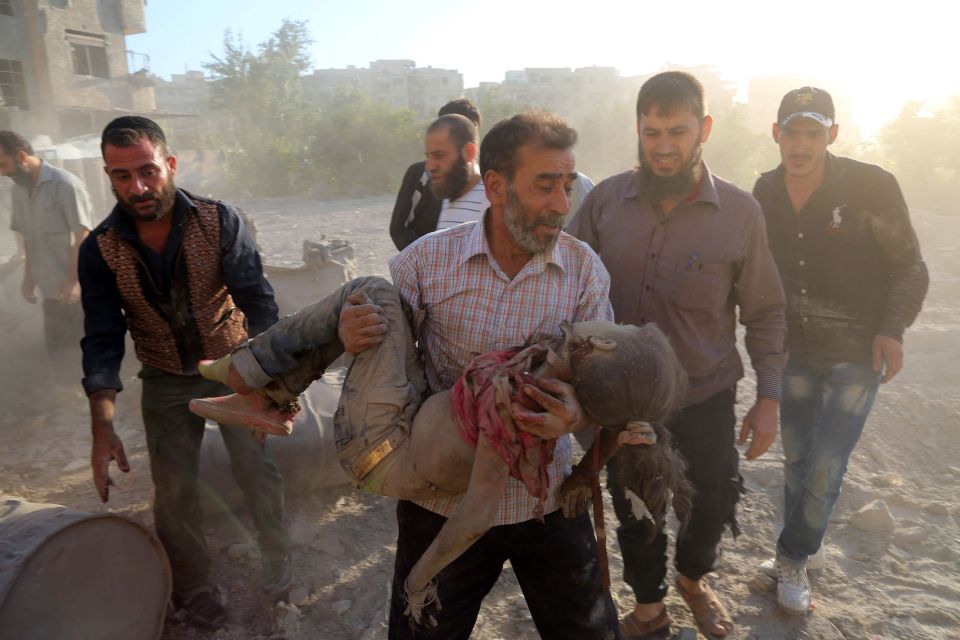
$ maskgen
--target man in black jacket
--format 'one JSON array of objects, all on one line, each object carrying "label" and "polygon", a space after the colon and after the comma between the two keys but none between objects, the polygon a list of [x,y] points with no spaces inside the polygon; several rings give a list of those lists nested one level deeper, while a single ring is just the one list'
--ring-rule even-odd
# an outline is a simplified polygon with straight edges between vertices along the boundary
[{"label": "man in black jacket", "polygon": [[902,334],[918,315],[928,287],[928,275],[897,179],[881,168],[830,154],[827,149],[839,134],[832,99],[827,92],[810,86],[791,91],[783,98],[772,133],[781,150],[781,166],[759,177],[753,191],[764,210],[771,249],[778,265],[787,298],[789,360],[784,372],[781,410],[782,442],[785,459],[785,496],[784,525],[779,538],[775,563],[768,561],[764,569],[778,576],[778,603],[789,612],[806,613],[812,604],[807,569],[822,565],[821,543],[851,454],[861,434],[879,385],[893,379],[903,366]]},{"label": "man in black jacket", "polygon": [[[210,630],[223,626],[227,617],[220,591],[209,580],[211,564],[202,526],[198,474],[200,448],[205,428],[203,419],[188,412],[190,399],[229,392],[224,386],[199,376],[197,361],[221,357],[276,322],[278,313],[271,286],[263,276],[260,256],[237,211],[225,203],[193,195],[175,186],[176,156],[169,152],[164,133],[154,121],[138,116],[122,116],[105,127],[101,145],[105,167],[119,204],[90,234],[79,248],[78,270],[84,314],[83,385],[89,399],[93,435],[91,462],[95,486],[104,503],[109,499],[109,463],[114,460],[122,472],[130,471],[122,442],[114,429],[115,398],[123,387],[120,377],[125,335],[129,330],[141,368],[141,406],[154,489],[154,524],[172,565],[174,602],[185,611],[187,622]],[[221,434],[229,453],[233,475],[245,495],[259,538],[262,560],[262,587],[271,600],[287,596],[292,582],[289,539],[283,525],[283,484],[279,471],[253,431],[221,425]]]},{"label": "man in black jacket", "polygon": [[[421,236],[436,230],[443,200],[434,196],[430,188],[430,174],[426,170],[424,160],[410,165],[406,171],[397,196],[390,223],[390,235],[399,252]],[[480,113],[468,99],[460,98],[447,103],[438,111],[438,117],[450,114],[458,114],[470,119],[479,129],[480,123]]]}]

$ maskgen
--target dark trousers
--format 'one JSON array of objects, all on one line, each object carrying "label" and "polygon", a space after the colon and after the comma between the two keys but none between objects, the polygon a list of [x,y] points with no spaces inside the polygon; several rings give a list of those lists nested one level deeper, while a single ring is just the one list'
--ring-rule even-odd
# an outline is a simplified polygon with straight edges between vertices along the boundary
[{"label": "dark trousers", "polygon": [[546,515],[544,523],[532,520],[510,525],[495,526],[438,575],[438,594],[442,608],[437,617],[440,626],[435,630],[412,633],[404,616],[403,584],[410,570],[436,536],[447,519],[408,501],[399,501],[397,509],[399,532],[392,592],[389,638],[393,640],[412,638],[434,638],[438,640],[468,640],[475,624],[483,599],[495,584],[506,560],[510,560],[538,631],[545,640],[604,640],[620,638],[617,613],[609,593],[603,591],[600,582],[596,543],[590,519],[585,515],[568,520],[558,511]]},{"label": "dark trousers", "polygon": [[[696,580],[713,570],[724,527],[728,524],[736,534],[735,509],[742,487],[738,470],[738,453],[735,447],[735,389],[729,389],[718,393],[699,404],[686,407],[667,425],[673,437],[673,444],[689,465],[686,474],[696,491],[688,525],[677,541],[675,564],[677,571],[689,579]],[[617,534],[624,563],[624,580],[633,588],[637,603],[652,603],[662,601],[667,591],[665,580],[667,569],[667,535],[663,530],[657,531],[652,541],[647,541],[653,525],[648,518],[636,519],[622,487],[617,481],[619,456],[614,456],[608,466],[608,486],[620,525]]]},{"label": "dark trousers", "polygon": [[82,375],[80,364],[81,360],[80,340],[83,336],[83,317],[82,306],[78,303],[65,305],[56,299],[43,299],[42,304],[44,337],[50,370],[49,380],[55,384],[64,384],[77,386],[77,381]]},{"label": "dark trousers", "polygon": [[[155,527],[171,563],[175,594],[185,594],[207,582],[210,566],[208,551],[202,528],[198,474],[200,450],[206,422],[189,411],[188,404],[191,398],[219,396],[232,392],[225,386],[197,375],[184,376],[167,373],[146,365],[140,373],[143,383],[141,406],[155,491],[154,508]],[[231,460],[232,474],[243,492],[259,535],[260,547],[264,561],[282,560],[289,551],[289,540],[283,525],[284,500],[282,479],[277,468],[251,430],[219,425]]]}]

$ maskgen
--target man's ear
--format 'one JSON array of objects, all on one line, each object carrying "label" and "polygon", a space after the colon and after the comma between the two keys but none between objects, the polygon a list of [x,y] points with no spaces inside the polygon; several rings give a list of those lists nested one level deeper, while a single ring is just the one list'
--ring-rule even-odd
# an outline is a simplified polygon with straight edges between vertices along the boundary
[{"label": "man's ear", "polygon": [[490,169],[483,174],[483,181],[485,188],[488,201],[493,205],[501,206],[506,202],[507,184],[505,177],[497,171]]},{"label": "man's ear", "polygon": [[17,165],[22,165],[28,161],[29,155],[26,151],[21,149],[16,152],[15,160]]},{"label": "man's ear", "polygon": [[829,134],[829,140],[828,144],[831,144],[837,139],[839,131],[839,124],[834,124],[830,127]]},{"label": "man's ear", "polygon": [[471,163],[476,161],[478,149],[476,143],[470,142],[466,142],[461,150],[462,156],[465,162],[469,162]]},{"label": "man's ear", "polygon": [[702,121],[701,127],[700,142],[702,144],[706,143],[708,140],[712,131],[713,118],[709,115],[705,115]]},{"label": "man's ear", "polygon": [[171,176],[174,176],[176,174],[177,164],[177,159],[175,155],[170,155],[166,157],[166,162]]},{"label": "man's ear", "polygon": [[779,144],[780,131],[780,127],[778,123],[772,123],[772,135],[775,143]]}]

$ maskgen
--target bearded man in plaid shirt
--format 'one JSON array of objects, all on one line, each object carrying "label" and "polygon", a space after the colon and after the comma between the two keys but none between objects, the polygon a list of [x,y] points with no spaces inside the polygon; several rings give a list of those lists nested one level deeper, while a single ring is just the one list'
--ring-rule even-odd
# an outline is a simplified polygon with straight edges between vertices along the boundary
[{"label": "bearded man in plaid shirt", "polygon": [[[608,298],[609,278],[598,257],[586,245],[561,231],[569,206],[569,193],[576,175],[572,148],[578,136],[561,118],[545,113],[527,113],[499,122],[483,140],[480,153],[481,170],[490,206],[481,220],[424,236],[393,259],[390,265],[393,281],[409,311],[431,393],[450,388],[476,354],[502,350],[560,333],[560,323],[614,318]],[[510,478],[501,499],[495,525],[438,575],[438,595],[444,609],[432,636],[445,639],[469,638],[483,599],[496,582],[509,559],[540,635],[549,639],[618,639],[617,616],[611,597],[601,586],[595,539],[588,516],[566,519],[559,510],[558,493],[563,478],[570,473],[572,445],[569,434],[586,427],[588,422],[570,384],[546,379],[539,389],[527,386],[527,393],[546,410],[538,414],[514,405],[513,414],[519,425],[538,436],[558,439],[549,473],[550,481],[543,523],[534,518],[538,502],[517,479]],[[405,578],[459,503],[459,497],[417,502],[398,501],[397,513],[399,531],[391,605],[389,638],[412,638],[403,598]],[[340,337],[347,351],[357,353],[383,340],[388,324],[375,305],[350,305],[341,312]]]}]

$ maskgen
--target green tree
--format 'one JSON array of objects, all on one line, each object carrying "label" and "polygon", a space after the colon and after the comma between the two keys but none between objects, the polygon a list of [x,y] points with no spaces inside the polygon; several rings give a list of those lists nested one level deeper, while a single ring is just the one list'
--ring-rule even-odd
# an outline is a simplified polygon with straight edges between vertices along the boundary
[{"label": "green tree", "polygon": [[921,102],[912,102],[905,105],[899,116],[882,128],[878,134],[878,151],[884,166],[893,172],[900,182],[909,205],[944,213],[960,213],[960,140],[960,97],[954,97],[946,107],[929,113]]},{"label": "green tree", "polygon": [[319,116],[319,110],[304,98],[299,77],[312,66],[307,50],[312,43],[306,21],[284,20],[279,29],[254,52],[228,30],[224,38],[224,53],[203,65],[211,77],[211,98],[213,107],[226,114],[225,141],[228,176],[235,186],[258,196],[290,195],[304,192],[311,178],[303,162]]},{"label": "green tree", "polygon": [[760,173],[776,168],[780,161],[778,147],[770,136],[752,132],[746,125],[746,112],[745,105],[735,104],[716,110],[713,114],[714,122],[710,139],[704,146],[704,156],[712,172],[732,182],[744,190],[751,191]]},{"label": "green tree", "polygon": [[321,105],[320,115],[305,158],[315,182],[313,195],[320,197],[338,197],[394,193],[405,168],[414,160],[423,155],[422,127],[411,110],[394,108],[384,102],[374,100],[364,93],[354,90],[339,91],[328,101]]}]

